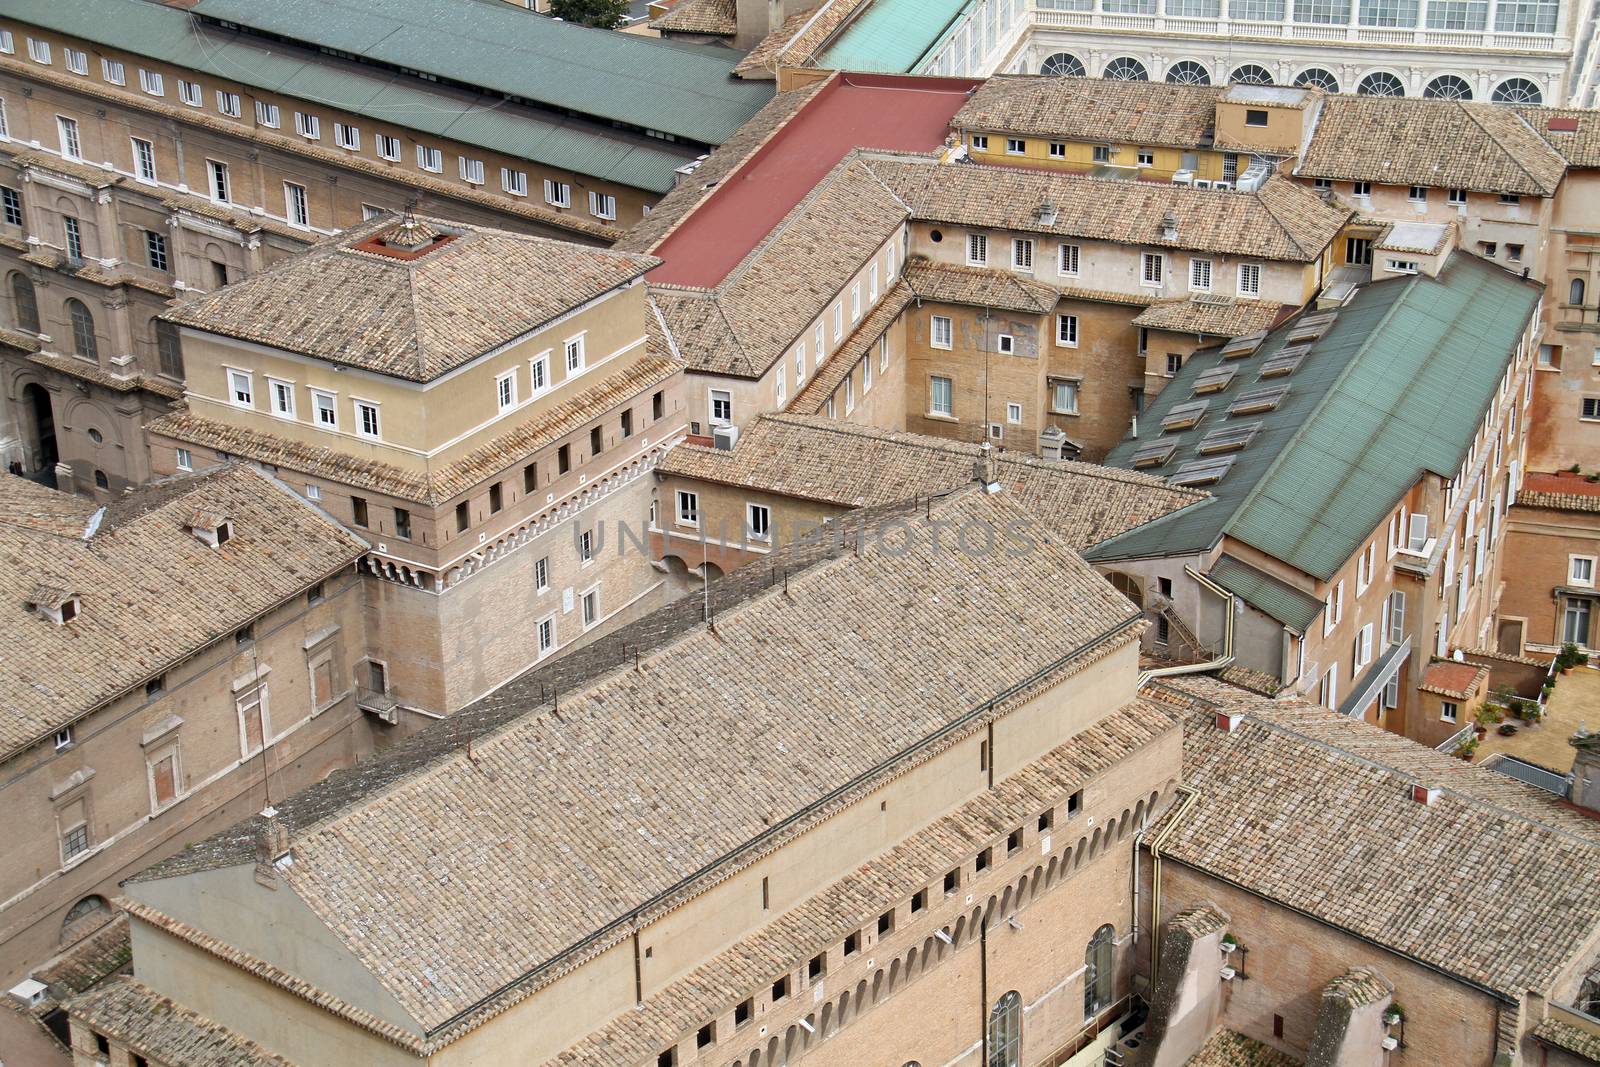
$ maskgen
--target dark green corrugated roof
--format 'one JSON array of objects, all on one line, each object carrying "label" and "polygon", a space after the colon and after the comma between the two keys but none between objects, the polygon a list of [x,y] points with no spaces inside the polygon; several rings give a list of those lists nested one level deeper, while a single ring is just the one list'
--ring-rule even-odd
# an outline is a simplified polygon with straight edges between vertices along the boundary
[{"label": "dark green corrugated roof", "polygon": [[492,0],[201,0],[192,12],[264,32],[580,113],[672,134],[709,145],[720,145],[773,96],[774,84],[732,78],[732,70],[744,53],[721,47],[692,46],[635,35],[596,30],[535,15]]},{"label": "dark green corrugated roof", "polygon": [[[504,104],[503,97],[486,95],[468,109],[418,79],[372,66],[322,61],[262,38],[198,25],[184,12],[139,0],[5,0],[3,16],[264,90],[302,98],[410,129],[638,188],[664,192],[673,186],[675,169],[694,157],[692,151],[660,144],[586,120]],[[548,19],[510,10],[511,17],[553,26]],[[639,96],[653,97],[657,87],[648,83],[632,88]],[[761,100],[771,96],[771,83],[764,83]],[[604,38],[629,36],[581,30]],[[743,110],[725,116],[730,123]],[[670,54],[681,59],[681,47]]]},{"label": "dark green corrugated roof", "polygon": [[[1260,419],[1261,428],[1220,481],[1207,487],[1215,496],[1208,506],[1186,509],[1096,546],[1091,559],[1146,558],[1209,550],[1225,533],[1322,580],[1342,567],[1425,470],[1452,478],[1461,464],[1538,298],[1541,288],[1474,256],[1457,252],[1436,279],[1419,275],[1387,280],[1361,288],[1289,377],[1257,382],[1262,365],[1285,347],[1296,321],[1275,330],[1249,357],[1224,362],[1218,352],[1192,358],[1140,419],[1146,435],[1119,443],[1105,462],[1131,469],[1134,450],[1158,440],[1177,440],[1178,448],[1158,472],[1168,475],[1196,457],[1198,442],[1212,430]],[[1174,434],[1160,434],[1160,422],[1175,405],[1192,401],[1195,378],[1225,362],[1237,371],[1227,389],[1209,396],[1209,409],[1196,427]],[[1275,382],[1288,382],[1288,395],[1270,412],[1228,418],[1226,409],[1242,392]]]},{"label": "dark green corrugated roof", "polygon": [[1299,633],[1305,633],[1310,624],[1321,614],[1323,603],[1316,597],[1295,588],[1231,556],[1223,555],[1215,563],[1207,576],[1265,614]]}]

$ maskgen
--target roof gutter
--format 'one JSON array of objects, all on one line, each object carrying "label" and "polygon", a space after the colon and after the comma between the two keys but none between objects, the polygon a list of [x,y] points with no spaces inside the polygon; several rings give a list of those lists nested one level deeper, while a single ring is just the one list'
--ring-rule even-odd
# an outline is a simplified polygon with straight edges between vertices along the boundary
[{"label": "roof gutter", "polygon": [[1224,623],[1223,643],[1220,655],[1206,662],[1153,669],[1141,673],[1138,679],[1140,689],[1152,678],[1205,673],[1225,668],[1234,662],[1235,602],[1238,598],[1231,592],[1197,571],[1186,563],[1183,571],[1203,587],[1223,598],[1225,618]]}]

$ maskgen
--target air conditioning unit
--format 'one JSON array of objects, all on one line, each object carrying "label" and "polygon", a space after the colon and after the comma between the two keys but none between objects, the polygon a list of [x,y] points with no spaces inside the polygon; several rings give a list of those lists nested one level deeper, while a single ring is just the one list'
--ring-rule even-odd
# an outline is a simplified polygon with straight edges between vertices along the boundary
[{"label": "air conditioning unit", "polygon": [[1189,185],[1194,183],[1195,179],[1193,170],[1183,169],[1174,173],[1171,180],[1173,184],[1178,184]]},{"label": "air conditioning unit", "polygon": [[1239,178],[1236,189],[1241,192],[1252,192],[1260,188],[1266,181],[1269,176],[1269,172],[1265,170],[1252,168]]},{"label": "air conditioning unit", "polygon": [[1201,179],[1197,179],[1193,181],[1193,186],[1198,189],[1209,189],[1213,186],[1211,180]]},{"label": "air conditioning unit", "polygon": [[1233,183],[1225,180],[1217,180],[1212,183],[1212,189],[1220,191],[1229,191],[1233,189]]},{"label": "air conditioning unit", "polygon": [[712,434],[715,448],[719,450],[732,450],[736,446],[739,436],[739,428],[734,425],[719,425],[714,428]]}]

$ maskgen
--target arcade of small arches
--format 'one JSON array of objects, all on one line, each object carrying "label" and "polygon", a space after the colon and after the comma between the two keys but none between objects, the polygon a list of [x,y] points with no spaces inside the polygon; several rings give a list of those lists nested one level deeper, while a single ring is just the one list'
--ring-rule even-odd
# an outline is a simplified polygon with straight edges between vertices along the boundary
[{"label": "arcade of small arches", "polygon": [[[1391,70],[1375,69],[1360,76],[1351,87],[1343,84],[1335,73],[1322,67],[1306,66],[1293,75],[1290,84],[1296,87],[1315,88],[1330,93],[1353,91],[1357,95],[1402,97],[1408,95],[1402,78]],[[1199,60],[1184,58],[1169,64],[1160,79],[1172,84],[1209,85],[1216,83],[1276,85],[1272,72],[1258,63],[1244,63],[1214,70]],[[1497,104],[1534,105],[1542,103],[1543,93],[1537,83],[1524,77],[1507,77],[1492,85],[1488,98]],[[1447,72],[1430,78],[1420,91],[1423,98],[1473,101],[1475,93],[1469,77]],[[1107,80],[1154,81],[1149,64],[1132,56],[1120,55],[1106,61],[1097,76]],[[1048,55],[1040,64],[1039,73],[1052,76],[1089,77],[1089,68],[1080,57],[1068,52],[1058,52]]]},{"label": "arcade of small arches", "polygon": [[[979,940],[983,932],[1008,919],[1102,854],[1107,847],[1126,841],[1157,809],[1163,796],[1169,795],[1174,783],[1168,783],[1164,792],[1153,792],[1068,848],[1063,848],[989,897],[985,903],[935,931],[845,991],[732,1062],[731,1067],[785,1067],[830,1038],[871,1009],[903,991],[914,980]],[[1084,947],[1083,968],[1075,973],[1083,978],[1083,1007],[1085,1022],[1096,1019],[1114,1005],[1115,949],[1118,939],[1114,926],[1106,923],[1097,928]],[[982,1067],[1020,1067],[1024,1010],[1020,994],[1014,990],[999,995],[990,1010],[986,1043],[989,1053]],[[909,1061],[905,1067],[917,1067],[917,1061]]]}]

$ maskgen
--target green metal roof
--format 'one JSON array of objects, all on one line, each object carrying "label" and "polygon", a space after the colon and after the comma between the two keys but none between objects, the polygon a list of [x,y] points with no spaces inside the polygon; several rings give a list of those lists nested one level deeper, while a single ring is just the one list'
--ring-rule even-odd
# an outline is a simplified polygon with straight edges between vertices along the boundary
[{"label": "green metal roof", "polygon": [[1244,602],[1302,635],[1321,613],[1324,605],[1315,597],[1291,586],[1231,556],[1223,555],[1215,563],[1208,575],[1215,582],[1241,598]]},{"label": "green metal roof", "polygon": [[583,114],[665,132],[709,145],[720,145],[774,95],[773,83],[733,79],[731,72],[744,54],[721,46],[695,46],[635,35],[596,30],[543,17],[491,0],[199,0],[192,12],[275,35]]},{"label": "green metal roof", "polygon": [[819,59],[819,66],[839,70],[890,73],[912,72],[931,46],[940,40],[955,19],[972,4],[974,0],[877,0],[849,24]]},{"label": "green metal roof", "polygon": [[[305,99],[413,130],[638,188],[666,193],[674,183],[674,170],[694,157],[694,151],[657,142],[586,119],[520,106],[506,107],[503,96],[484,95],[470,107],[461,107],[456,96],[433,90],[422,80],[373,66],[322,61],[263,38],[198,24],[185,12],[140,0],[5,0],[0,19],[14,19],[264,90]],[[647,98],[655,89],[618,76],[612,80]],[[562,26],[540,16],[509,10],[510,17],[544,25]],[[758,94],[762,100],[772,95],[771,83],[765,83]],[[583,30],[607,39],[626,35]],[[684,49],[674,48],[666,54],[678,58]],[[453,0],[457,8],[467,0]]]},{"label": "green metal roof", "polygon": [[[1208,505],[1182,510],[1096,546],[1088,556],[1097,560],[1156,557],[1207,550],[1227,534],[1324,581],[1346,562],[1426,470],[1448,478],[1456,474],[1539,297],[1540,287],[1473,256],[1458,251],[1436,279],[1420,275],[1382,281],[1361,288],[1289,376],[1260,381],[1261,366],[1283,350],[1303,315],[1277,329],[1248,357],[1225,362],[1218,351],[1196,355],[1166,387],[1141,421],[1146,436],[1121,442],[1106,459],[1108,465],[1132,468],[1134,451],[1160,440],[1177,441],[1176,453],[1155,471],[1170,476],[1183,464],[1200,458],[1196,446],[1212,430],[1260,421],[1260,430],[1242,450],[1213,457],[1234,459],[1233,466],[1209,489],[1215,497]],[[1229,417],[1227,410],[1242,392],[1284,382],[1289,390],[1273,411]],[[1160,424],[1176,405],[1204,399],[1210,404],[1197,426],[1177,433],[1161,433]],[[1203,398],[1192,394],[1196,377],[1221,364],[1237,371],[1226,388]]]}]

